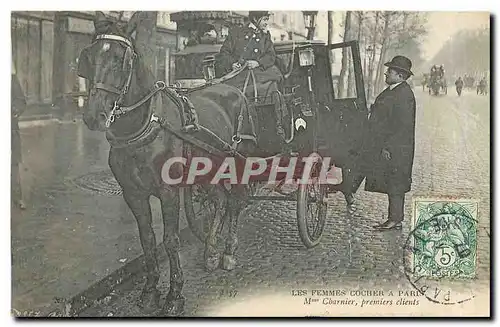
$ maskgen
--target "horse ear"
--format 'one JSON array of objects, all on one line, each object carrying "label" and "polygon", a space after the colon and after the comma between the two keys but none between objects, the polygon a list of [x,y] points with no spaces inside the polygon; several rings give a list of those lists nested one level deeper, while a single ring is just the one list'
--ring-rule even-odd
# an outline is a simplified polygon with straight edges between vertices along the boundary
[{"label": "horse ear", "polygon": [[132,37],[132,34],[136,31],[139,21],[139,16],[140,12],[134,12],[134,13],[128,22],[128,23],[126,26],[125,33],[130,37]]},{"label": "horse ear", "polygon": [[112,23],[112,21],[101,11],[97,11],[94,20],[94,27],[96,34],[105,33],[109,28]]},{"label": "horse ear", "polygon": [[97,23],[104,21],[108,20],[107,19],[105,15],[102,11],[97,11],[95,15],[94,24]]}]

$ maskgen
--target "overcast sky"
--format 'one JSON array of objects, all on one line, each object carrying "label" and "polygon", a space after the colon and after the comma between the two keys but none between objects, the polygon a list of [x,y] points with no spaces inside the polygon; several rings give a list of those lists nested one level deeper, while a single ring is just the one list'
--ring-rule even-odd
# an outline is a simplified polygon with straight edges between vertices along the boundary
[{"label": "overcast sky", "polygon": [[430,60],[441,48],[446,41],[457,32],[462,29],[476,29],[484,26],[489,27],[489,13],[485,12],[430,12],[428,18],[428,23],[429,33],[422,45],[422,50],[424,51],[426,58]]}]

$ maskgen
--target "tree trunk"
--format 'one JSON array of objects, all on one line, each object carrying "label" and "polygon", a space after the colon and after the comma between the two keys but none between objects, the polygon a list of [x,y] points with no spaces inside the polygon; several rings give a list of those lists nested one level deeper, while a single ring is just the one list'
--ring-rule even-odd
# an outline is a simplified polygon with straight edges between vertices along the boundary
[{"label": "tree trunk", "polygon": [[328,45],[329,45],[333,43],[333,35],[334,31],[333,26],[333,13],[332,11],[328,11],[327,13],[328,17]]},{"label": "tree trunk", "polygon": [[[349,54],[347,48],[342,48],[342,55],[341,68],[339,80],[339,98],[345,98],[346,94],[346,89],[345,85],[346,79],[346,74],[348,70],[348,65],[349,63],[348,58]],[[345,20],[344,39],[344,43],[350,39],[351,19],[351,11],[347,11],[346,14]]]},{"label": "tree trunk", "polygon": [[384,83],[383,78],[384,80],[384,63],[386,62],[387,48],[387,44],[386,46],[387,41],[384,40],[380,53],[379,60],[377,68],[376,80],[375,85],[375,93],[377,94],[381,92],[383,88],[384,84],[382,83]]},{"label": "tree trunk", "polygon": [[379,11],[375,12],[375,27],[373,31],[373,35],[371,47],[372,49],[370,53],[369,61],[368,66],[369,64],[368,73],[368,85],[367,100],[371,102],[371,97],[373,93],[373,88],[374,66],[374,60],[377,46],[378,38],[378,37]]},{"label": "tree trunk", "polygon": [[358,13],[358,33],[357,38],[359,42],[361,41],[362,31],[362,26],[364,18],[364,14],[362,11]]},{"label": "tree trunk", "polygon": [[157,39],[156,35],[157,15],[157,11],[143,11],[138,13],[138,22],[136,32],[136,44],[138,51],[142,54],[144,62],[155,78],[157,77],[157,63],[156,59],[157,55]]},{"label": "tree trunk", "polygon": [[388,46],[389,46],[389,27],[391,12],[387,12],[383,14],[385,19],[384,26],[382,44],[380,54],[377,70],[375,86],[375,92],[378,93],[382,90],[383,86],[383,78],[384,64]]}]

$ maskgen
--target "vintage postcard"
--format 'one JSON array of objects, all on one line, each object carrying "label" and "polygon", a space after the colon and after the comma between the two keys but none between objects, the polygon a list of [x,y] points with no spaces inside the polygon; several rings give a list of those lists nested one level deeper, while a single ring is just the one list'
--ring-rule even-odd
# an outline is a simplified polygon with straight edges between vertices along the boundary
[{"label": "vintage postcard", "polygon": [[11,11],[11,237],[12,279],[11,313],[17,317],[491,317],[490,164],[490,13],[475,11],[258,11],[207,10],[203,11]]}]

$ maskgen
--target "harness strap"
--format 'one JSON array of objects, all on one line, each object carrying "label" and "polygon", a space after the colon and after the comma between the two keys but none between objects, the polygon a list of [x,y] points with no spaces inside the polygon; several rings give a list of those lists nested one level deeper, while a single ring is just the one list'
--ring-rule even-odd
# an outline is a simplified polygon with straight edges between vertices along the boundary
[{"label": "harness strap", "polygon": [[[183,104],[183,111],[187,114],[189,115],[188,120],[185,127],[184,127],[186,131],[199,130],[200,126],[198,122],[198,116],[193,103],[185,96],[181,96],[181,100]],[[186,106],[187,108],[189,110],[186,110]]]},{"label": "harness strap", "polygon": [[150,99],[158,92],[163,90],[166,89],[166,84],[162,81],[157,81],[154,85],[154,87],[146,96],[136,103],[130,106],[126,107],[121,107],[120,109],[120,113],[123,114],[127,113],[134,110],[145,103]]},{"label": "harness strap", "polygon": [[[161,126],[179,138],[191,144],[204,150],[210,154],[216,155],[220,157],[226,157],[230,155],[240,159],[245,159],[246,157],[240,153],[236,151],[226,151],[220,150],[215,147],[204,142],[195,137],[190,134],[185,133],[185,132],[174,129],[167,124],[162,118],[160,121]],[[229,145],[221,139],[222,145],[225,147]]]},{"label": "harness strap", "polygon": [[254,94],[254,102],[257,102],[257,92],[256,81],[255,76],[253,70],[249,69],[249,71],[246,77],[244,84],[243,90],[242,91],[244,95],[250,78],[251,76],[253,80]]},{"label": "harness strap", "polygon": [[124,37],[118,35],[110,34],[100,34],[95,37],[96,40],[105,39],[109,40],[113,40],[125,43],[127,45],[132,48],[133,46],[130,40]]},{"label": "harness strap", "polygon": [[94,87],[97,89],[101,89],[118,95],[122,93],[122,91],[117,88],[113,87],[115,86],[108,85],[101,83],[95,83]]}]

